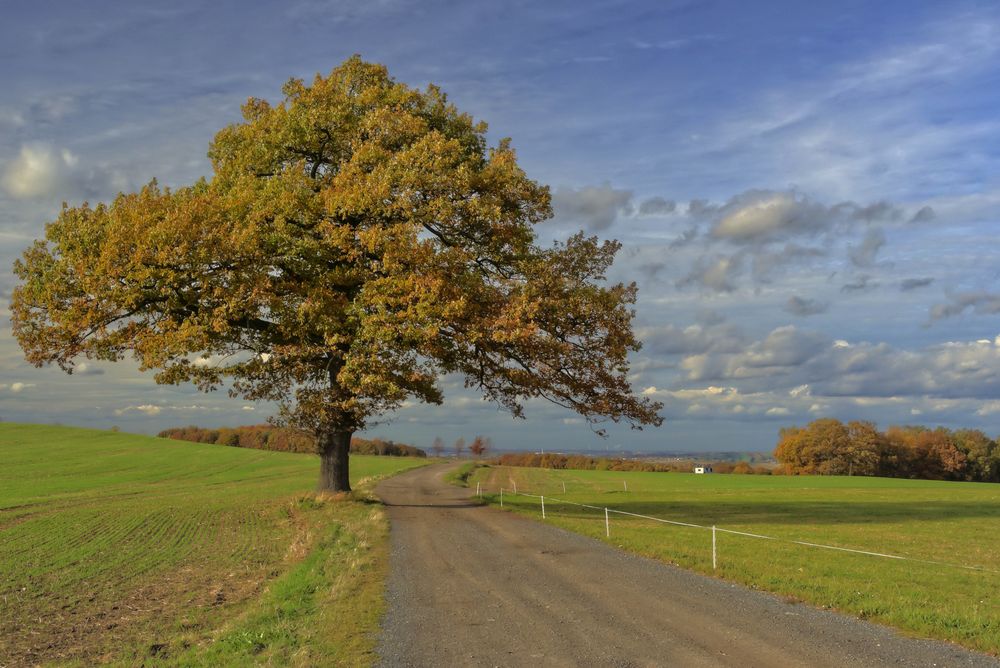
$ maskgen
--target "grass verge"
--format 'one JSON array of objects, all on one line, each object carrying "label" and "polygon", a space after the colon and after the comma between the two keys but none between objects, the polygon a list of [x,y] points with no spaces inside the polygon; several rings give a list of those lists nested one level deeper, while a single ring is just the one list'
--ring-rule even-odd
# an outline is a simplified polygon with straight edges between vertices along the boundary
[{"label": "grass verge", "polygon": [[477,462],[470,462],[461,463],[463,464],[448,472],[443,479],[450,484],[460,487],[468,487],[470,478],[476,469],[485,466]]}]

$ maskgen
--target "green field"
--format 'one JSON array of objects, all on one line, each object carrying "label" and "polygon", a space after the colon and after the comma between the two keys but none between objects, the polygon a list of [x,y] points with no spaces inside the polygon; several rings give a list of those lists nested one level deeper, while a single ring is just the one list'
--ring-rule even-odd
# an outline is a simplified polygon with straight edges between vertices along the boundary
[{"label": "green field", "polygon": [[91,665],[96,662],[126,665],[369,665],[381,612],[388,526],[379,505],[371,502],[367,493],[376,478],[426,463],[420,459],[352,456],[353,495],[343,498],[317,498],[310,493],[318,475],[318,460],[312,456],[250,450],[72,428],[0,423],[0,665],[47,664]]},{"label": "green field", "polygon": [[[668,473],[636,473],[493,467],[477,469],[467,482],[484,484],[489,502],[498,504],[497,488],[505,487],[504,508],[540,519],[540,499],[509,494],[515,480],[519,491],[545,496],[548,522],[606,541],[627,550],[803,601],[898,627],[912,635],[950,640],[992,654],[1000,653],[1000,485],[855,477],[703,475]],[[983,569],[976,570],[833,551],[789,543],[721,533],[717,534],[718,568],[713,572],[711,531],[665,524],[611,513],[609,538],[605,537],[605,512],[558,503],[558,499],[689,523],[741,531]]]}]

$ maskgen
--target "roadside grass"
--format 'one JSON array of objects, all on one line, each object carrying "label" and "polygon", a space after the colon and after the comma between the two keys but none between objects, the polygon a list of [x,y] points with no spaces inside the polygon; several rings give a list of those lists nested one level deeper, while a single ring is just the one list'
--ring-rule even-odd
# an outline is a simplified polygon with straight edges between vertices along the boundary
[{"label": "roadside grass", "polygon": [[[788,597],[900,628],[911,635],[948,640],[995,655],[1000,653],[1000,485],[855,477],[706,475],[491,467],[475,470],[468,482],[482,482],[487,502],[499,504],[498,488],[504,487],[504,509],[540,519],[540,499],[510,494],[515,481],[520,492],[545,496],[547,521],[642,555]],[[713,571],[710,530],[672,525],[611,513],[609,539],[605,534],[604,507],[671,520],[766,535],[785,540],[767,540],[717,533],[718,569]],[[788,539],[902,556],[916,561],[891,559],[791,544]],[[559,503],[558,499],[597,506],[595,510]],[[941,564],[968,566],[984,570],[967,570]]]},{"label": "roadside grass", "polygon": [[371,502],[370,489],[379,478],[426,463],[420,459],[352,456],[352,494],[333,498],[304,493],[315,485],[319,465],[315,457],[182,442],[133,435],[62,427],[0,423],[0,594],[0,665],[93,665],[369,665],[373,660],[387,558],[387,523],[380,506]]},{"label": "roadside grass", "polygon": [[467,487],[469,483],[469,478],[477,468],[481,466],[479,462],[467,461],[444,475],[444,480],[450,484],[460,487]]}]

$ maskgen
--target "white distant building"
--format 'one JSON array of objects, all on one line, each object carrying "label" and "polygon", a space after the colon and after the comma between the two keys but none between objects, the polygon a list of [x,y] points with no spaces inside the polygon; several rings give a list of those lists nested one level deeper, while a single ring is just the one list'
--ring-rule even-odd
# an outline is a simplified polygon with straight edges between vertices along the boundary
[{"label": "white distant building", "polygon": [[713,472],[711,465],[702,465],[700,466],[694,466],[694,474],[709,474]]}]

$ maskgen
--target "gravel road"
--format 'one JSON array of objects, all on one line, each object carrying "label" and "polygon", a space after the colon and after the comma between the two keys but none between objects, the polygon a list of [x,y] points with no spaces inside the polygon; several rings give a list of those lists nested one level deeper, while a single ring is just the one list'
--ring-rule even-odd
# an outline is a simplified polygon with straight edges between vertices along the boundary
[{"label": "gravel road", "polygon": [[1000,661],[944,643],[906,638],[887,628],[813,608],[624,553],[602,543],[545,524],[474,503],[471,490],[450,486],[441,479],[449,464],[421,468],[383,481],[377,491],[386,504],[391,524],[391,573],[388,585],[388,610],[378,648],[382,666],[668,666],[689,667],[712,666],[1000,666]]}]

